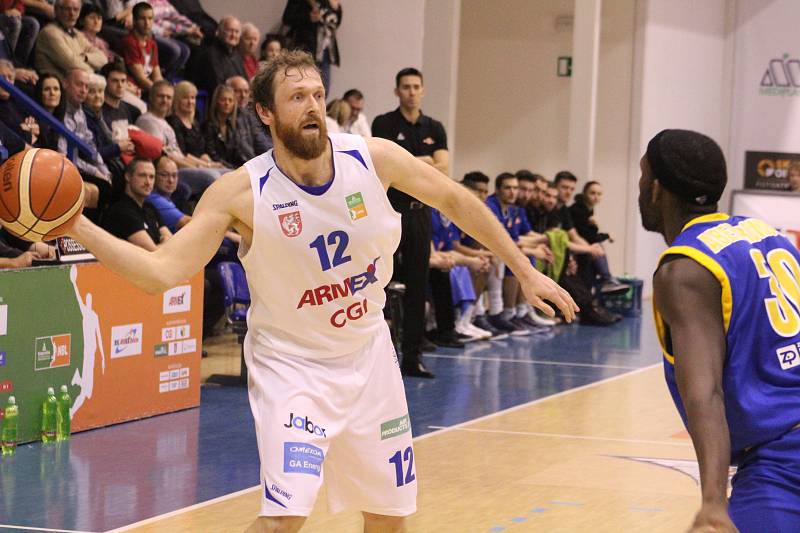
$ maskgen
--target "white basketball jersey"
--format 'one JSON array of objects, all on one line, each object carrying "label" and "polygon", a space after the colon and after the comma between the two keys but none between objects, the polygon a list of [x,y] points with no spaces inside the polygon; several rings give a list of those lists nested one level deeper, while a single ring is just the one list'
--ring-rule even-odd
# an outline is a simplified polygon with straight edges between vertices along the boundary
[{"label": "white basketball jersey", "polygon": [[400,215],[393,210],[375,170],[365,142],[361,136],[345,134],[330,134],[334,170],[331,182],[321,187],[301,187],[285,175],[276,163],[271,150],[249,161],[244,165],[249,173],[254,197],[253,229],[252,242],[248,249],[243,242],[239,252],[246,274],[251,295],[251,304],[248,316],[248,347],[309,358],[333,357],[357,351],[383,324],[384,288],[391,279],[394,253],[400,240]]}]

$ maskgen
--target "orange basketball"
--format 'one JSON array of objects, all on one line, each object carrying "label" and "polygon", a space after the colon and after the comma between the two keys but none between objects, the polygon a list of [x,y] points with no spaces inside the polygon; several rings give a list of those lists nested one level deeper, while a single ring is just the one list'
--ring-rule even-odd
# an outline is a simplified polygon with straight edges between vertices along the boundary
[{"label": "orange basketball", "polygon": [[20,237],[30,241],[51,240],[66,233],[82,212],[84,197],[83,181],[77,168],[63,155],[52,150],[35,148],[14,155],[0,167],[0,223],[11,232]]}]

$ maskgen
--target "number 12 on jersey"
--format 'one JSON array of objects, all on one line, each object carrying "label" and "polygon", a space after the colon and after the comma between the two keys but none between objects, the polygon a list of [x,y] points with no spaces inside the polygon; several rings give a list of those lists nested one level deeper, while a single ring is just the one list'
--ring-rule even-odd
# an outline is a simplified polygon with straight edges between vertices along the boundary
[{"label": "number 12 on jersey", "polygon": [[[343,231],[338,230],[332,232],[326,236],[324,235],[318,235],[309,245],[309,247],[316,250],[319,258],[322,271],[326,271],[332,268],[351,261],[351,256],[344,254],[349,243],[349,237],[347,233]],[[332,260],[330,259],[327,246],[336,246]]]}]

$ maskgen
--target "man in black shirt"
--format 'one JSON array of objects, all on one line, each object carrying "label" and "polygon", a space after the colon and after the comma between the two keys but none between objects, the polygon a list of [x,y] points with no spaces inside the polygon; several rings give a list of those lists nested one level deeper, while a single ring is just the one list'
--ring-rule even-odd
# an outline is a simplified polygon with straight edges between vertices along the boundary
[{"label": "man in black shirt", "polygon": [[[402,239],[395,255],[395,278],[406,285],[403,309],[403,333],[401,344],[403,359],[401,367],[404,375],[431,378],[435,376],[425,368],[421,360],[421,354],[424,338],[425,294],[428,280],[431,236],[431,215],[428,207],[403,192],[390,188],[387,193],[394,209],[402,215]],[[414,68],[406,68],[397,73],[395,93],[401,105],[395,110],[376,117],[372,125],[372,135],[394,141],[419,159],[445,173],[449,174],[449,155],[445,130],[441,123],[423,114],[421,110],[421,102],[424,95],[423,77],[421,72]],[[438,324],[440,335],[437,345],[458,347],[463,345],[452,333],[455,324]],[[437,282],[442,281],[437,274],[432,273]]]},{"label": "man in black shirt", "polygon": [[194,79],[198,88],[206,91],[208,95],[212,95],[217,86],[222,84],[229,78],[235,76],[246,77],[243,60],[237,49],[241,36],[241,23],[237,17],[227,16],[220,20],[215,38],[209,46],[204,47],[194,63]]},{"label": "man in black shirt", "polygon": [[155,168],[150,160],[137,157],[127,166],[125,173],[125,195],[118,201],[110,206],[103,216],[102,224],[105,229],[117,237],[128,241],[149,251],[155,251],[158,245],[170,238],[172,234],[162,221],[157,211],[146,199],[153,190],[155,179]]}]

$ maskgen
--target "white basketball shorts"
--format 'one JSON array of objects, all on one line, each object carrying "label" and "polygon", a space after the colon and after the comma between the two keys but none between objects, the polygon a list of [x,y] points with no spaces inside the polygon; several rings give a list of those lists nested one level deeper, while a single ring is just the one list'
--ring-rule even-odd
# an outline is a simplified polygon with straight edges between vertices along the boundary
[{"label": "white basketball shorts", "polygon": [[401,374],[388,328],[384,327],[361,349],[354,353],[334,358],[308,359],[272,353],[255,353],[246,346],[246,360],[249,371],[249,398],[255,422],[261,465],[261,516],[309,516],[323,481],[327,483],[328,505],[331,512],[351,509],[392,516],[406,516],[416,512],[417,486],[409,416]]}]

